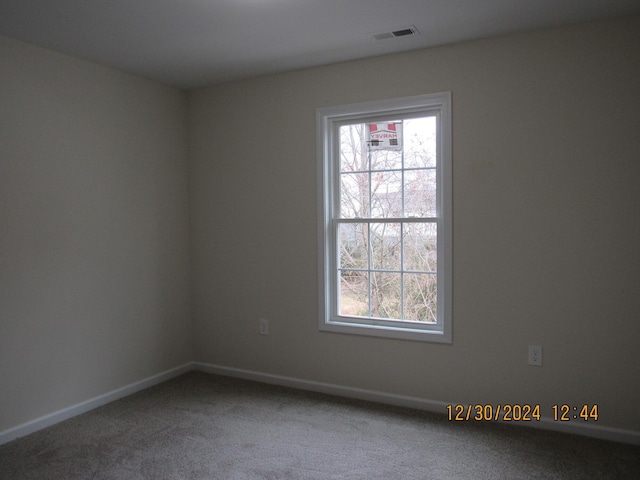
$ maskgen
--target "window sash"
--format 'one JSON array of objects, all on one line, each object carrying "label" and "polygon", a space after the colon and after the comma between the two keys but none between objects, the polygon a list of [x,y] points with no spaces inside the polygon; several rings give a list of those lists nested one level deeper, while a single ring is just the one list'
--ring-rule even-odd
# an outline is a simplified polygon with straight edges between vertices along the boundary
[{"label": "window sash", "polygon": [[[435,322],[427,322],[416,320],[406,319],[404,312],[404,275],[436,275],[437,289],[442,287],[438,266],[435,271],[429,270],[416,270],[404,268],[404,238],[401,243],[401,249],[400,268],[396,269],[375,268],[371,265],[370,234],[368,234],[368,241],[367,248],[369,252],[367,264],[367,268],[343,267],[339,264],[340,254],[339,231],[339,224],[366,224],[369,228],[371,224],[389,223],[400,224],[401,237],[403,230],[403,224],[436,224],[436,232],[441,220],[437,217],[423,218],[409,217],[383,218],[368,218],[336,218],[332,220],[331,234],[332,244],[332,261],[330,285],[332,298],[330,316],[329,321],[387,326],[397,328],[402,324],[411,324],[414,329],[429,331],[442,329],[442,322],[443,316],[440,311],[444,306],[439,297],[436,305],[438,312]],[[348,271],[374,273],[392,273],[401,275],[401,289],[400,296],[402,319],[388,319],[371,316],[371,311],[369,316],[344,315],[340,313],[340,302],[339,298],[340,286],[340,275],[341,271]],[[437,245],[437,266],[441,261],[441,249]],[[440,243],[440,235],[436,235],[436,241]],[[369,290],[369,305],[371,305],[371,294]]]}]

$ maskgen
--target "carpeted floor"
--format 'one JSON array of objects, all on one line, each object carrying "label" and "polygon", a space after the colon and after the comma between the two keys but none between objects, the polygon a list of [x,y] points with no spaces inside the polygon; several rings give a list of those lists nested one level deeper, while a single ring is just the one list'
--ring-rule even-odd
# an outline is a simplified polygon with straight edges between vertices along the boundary
[{"label": "carpeted floor", "polygon": [[17,440],[0,447],[0,480],[38,479],[166,479],[465,479],[640,479],[640,447],[529,428],[499,424],[448,422],[444,416],[311,393],[197,372],[193,372]]}]

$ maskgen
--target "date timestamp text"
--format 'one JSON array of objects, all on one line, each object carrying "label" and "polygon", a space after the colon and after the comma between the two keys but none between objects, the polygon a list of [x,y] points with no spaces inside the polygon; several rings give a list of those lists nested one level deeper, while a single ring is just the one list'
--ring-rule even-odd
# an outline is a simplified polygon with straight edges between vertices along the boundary
[{"label": "date timestamp text", "polygon": [[[540,421],[542,417],[540,404],[470,404],[466,405],[460,404],[448,404],[447,409],[447,416],[449,421],[502,421],[506,422],[513,421]],[[556,404],[552,406],[552,421],[569,421],[573,420],[598,421],[598,404],[586,404],[575,406],[564,404]]]}]

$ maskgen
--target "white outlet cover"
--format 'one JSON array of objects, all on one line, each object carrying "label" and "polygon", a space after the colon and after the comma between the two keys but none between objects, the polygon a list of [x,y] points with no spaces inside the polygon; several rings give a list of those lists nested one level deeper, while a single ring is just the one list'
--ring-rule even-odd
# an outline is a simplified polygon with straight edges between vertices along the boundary
[{"label": "white outlet cover", "polygon": [[268,319],[260,319],[260,323],[259,321],[260,327],[260,334],[264,335],[268,335],[269,333],[269,323]]},{"label": "white outlet cover", "polygon": [[528,364],[535,366],[542,366],[542,346],[536,345],[529,345],[528,350]]}]

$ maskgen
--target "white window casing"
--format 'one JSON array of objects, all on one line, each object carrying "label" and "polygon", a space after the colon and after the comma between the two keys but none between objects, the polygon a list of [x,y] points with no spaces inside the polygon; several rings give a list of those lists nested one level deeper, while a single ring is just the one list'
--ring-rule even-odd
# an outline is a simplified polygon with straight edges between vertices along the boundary
[{"label": "white window casing", "polygon": [[[443,343],[452,343],[452,140],[451,93],[446,92],[317,109],[318,209],[319,327],[321,331]],[[393,166],[374,167],[370,151],[379,149],[365,146],[353,158],[359,154],[368,167],[354,171],[341,167],[341,131],[347,128],[359,128],[358,132],[374,130],[385,122],[398,121],[398,141],[402,143],[402,127],[428,119],[433,125],[434,148],[432,164],[413,168],[405,156],[404,148]],[[404,253],[412,251],[409,246],[411,228],[436,232],[433,268],[416,268]],[[353,267],[345,267],[338,231],[349,233],[358,228],[362,230],[365,244],[359,251],[364,252],[362,263]],[[411,317],[414,300],[406,300],[417,278],[436,287],[430,293],[435,300],[424,300],[431,312],[428,319]],[[393,303],[395,316],[381,314],[380,297],[373,298],[372,291],[383,278],[393,285],[397,303]],[[368,204],[355,213],[341,204],[341,195],[346,198],[357,177],[361,186],[368,181],[369,195],[356,205]],[[410,200],[408,178],[420,183],[417,188],[431,191],[434,198],[434,209],[414,207]],[[340,293],[346,284],[344,278],[355,282],[362,302],[355,301],[362,312],[354,314],[341,305],[343,298]],[[388,247],[387,243],[393,243],[392,266],[375,264],[374,255]],[[372,206],[385,202],[386,212]],[[400,149],[388,146],[388,151]]]}]

